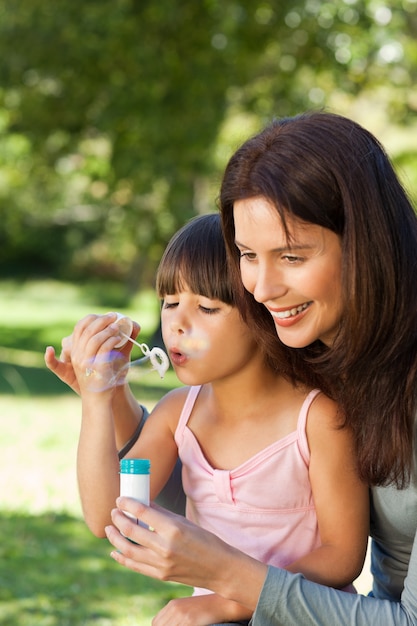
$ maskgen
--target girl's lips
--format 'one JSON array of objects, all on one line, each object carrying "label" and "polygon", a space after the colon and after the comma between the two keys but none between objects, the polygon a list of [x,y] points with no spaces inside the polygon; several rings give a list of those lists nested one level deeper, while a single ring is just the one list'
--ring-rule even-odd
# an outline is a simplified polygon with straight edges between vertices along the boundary
[{"label": "girl's lips", "polygon": [[188,359],[187,355],[176,350],[176,349],[173,349],[169,350],[169,356],[172,363],[174,365],[180,366],[185,364],[185,363]]}]

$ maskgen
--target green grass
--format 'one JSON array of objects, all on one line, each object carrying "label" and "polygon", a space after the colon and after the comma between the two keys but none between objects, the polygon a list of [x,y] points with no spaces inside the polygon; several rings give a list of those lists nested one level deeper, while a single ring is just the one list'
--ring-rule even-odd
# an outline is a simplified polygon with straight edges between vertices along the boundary
[{"label": "green grass", "polygon": [[[47,281],[21,284],[8,281],[0,284],[0,413],[2,422],[0,434],[0,626],[148,626],[157,611],[171,598],[189,594],[190,589],[180,585],[156,582],[122,568],[109,557],[111,546],[106,540],[94,538],[82,520],[75,475],[75,461],[80,419],[80,400],[43,365],[44,346],[51,344],[59,349],[61,337],[70,333],[76,320],[91,312],[99,313],[114,309],[114,289],[109,302],[102,293],[95,303],[91,289]],[[157,324],[158,308],[152,294],[144,293],[128,307],[116,307],[143,324],[143,340],[148,340]],[[145,377],[133,387],[137,397],[151,407],[169,389],[178,384],[171,370],[161,382],[156,374]],[[368,564],[357,590],[367,592],[370,584]]]},{"label": "green grass", "polygon": [[102,285],[100,293],[98,285],[90,283],[82,286],[62,283],[51,280],[43,280],[23,282],[10,280],[0,282],[0,346],[37,352],[43,352],[45,346],[49,344],[59,346],[62,337],[70,332],[77,321],[89,313],[96,313],[100,314],[115,310],[120,311],[134,318],[142,326],[142,335],[146,341],[155,329],[158,317],[158,302],[154,293],[150,290],[141,293],[129,301],[123,301],[122,290],[117,298],[116,285]]},{"label": "green grass", "polygon": [[0,624],[26,626],[119,625],[117,626],[149,625],[153,616],[167,601],[181,591],[180,586],[159,583],[130,572],[121,570],[109,557],[109,544],[104,540],[98,540],[91,535],[77,517],[62,513],[47,513],[32,515],[17,511],[2,514],[0,524],[2,535],[2,544],[0,548]]},{"label": "green grass", "polygon": [[[0,598],[0,624],[10,626],[74,626],[83,625],[142,626],[150,624],[153,615],[172,597],[188,594],[190,589],[179,585],[157,582],[121,568],[109,556],[111,546],[107,541],[93,537],[82,520],[75,475],[75,461],[80,419],[80,401],[42,364],[45,345],[53,345],[59,350],[61,337],[69,333],[77,320],[90,312],[102,313],[114,309],[114,290],[110,292],[111,300],[106,301],[106,291],[94,300],[91,289],[47,281],[20,283],[8,281],[0,284],[0,413],[2,421],[0,432]],[[151,293],[144,293],[127,307],[116,307],[142,323],[143,337],[149,339],[157,323],[158,307]],[[152,373],[134,386],[137,397],[151,407],[167,390],[177,383],[171,371],[162,382]]]}]

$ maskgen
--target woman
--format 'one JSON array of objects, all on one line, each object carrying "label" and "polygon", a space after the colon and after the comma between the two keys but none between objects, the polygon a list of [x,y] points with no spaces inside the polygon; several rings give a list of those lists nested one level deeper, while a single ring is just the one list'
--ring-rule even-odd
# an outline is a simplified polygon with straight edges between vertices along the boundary
[{"label": "woman", "polygon": [[[297,369],[309,364],[326,390],[343,406],[346,424],[355,434],[359,474],[372,485],[371,519],[373,591],[371,597],[355,596],[314,584],[299,576],[274,567],[268,568],[220,542],[216,538],[178,519],[122,499],[117,505],[140,517],[155,529],[154,534],[133,525],[117,508],[113,513],[113,525],[142,546],[130,545],[112,525],[107,531],[110,542],[121,551],[111,553],[120,564],[153,577],[205,586],[254,610],[253,625],[390,625],[417,624],[417,461],[416,456],[417,364],[417,217],[382,147],[370,133],[349,119],[326,113],[314,113],[276,122],[241,147],[230,160],[225,172],[220,199],[225,237],[236,274],[240,271],[245,288],[264,304],[275,323],[276,334],[291,350],[292,365]],[[264,342],[282,356],[280,342],[268,332],[268,324],[253,314],[253,300],[242,296],[242,307],[252,324],[259,324]]]}]

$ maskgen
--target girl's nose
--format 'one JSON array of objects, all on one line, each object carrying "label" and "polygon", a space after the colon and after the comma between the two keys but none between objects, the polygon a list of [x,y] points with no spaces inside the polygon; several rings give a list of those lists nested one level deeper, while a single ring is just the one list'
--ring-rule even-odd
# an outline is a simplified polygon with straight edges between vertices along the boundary
[{"label": "girl's nose", "polygon": [[170,322],[170,330],[174,333],[180,335],[184,334],[186,330],[186,324],[184,319],[183,316],[177,315]]}]

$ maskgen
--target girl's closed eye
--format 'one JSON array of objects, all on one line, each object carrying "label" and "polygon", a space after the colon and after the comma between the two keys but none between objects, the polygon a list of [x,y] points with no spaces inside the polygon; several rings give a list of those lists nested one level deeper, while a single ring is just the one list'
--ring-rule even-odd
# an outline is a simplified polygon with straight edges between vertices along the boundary
[{"label": "girl's closed eye", "polygon": [[196,295],[196,303],[200,311],[205,314],[210,315],[214,314],[220,310],[219,302],[213,299],[208,297],[201,294]]},{"label": "girl's closed eye", "polygon": [[198,309],[205,315],[212,316],[218,314],[227,314],[231,311],[233,307],[229,304],[227,304],[221,300],[214,298],[204,297],[200,296],[198,303]]},{"label": "girl's closed eye", "polygon": [[162,308],[165,309],[170,309],[175,307],[178,306],[178,301],[174,301],[168,302],[165,298],[163,301]]},{"label": "girl's closed eye", "polygon": [[217,307],[209,307],[201,305],[199,305],[200,310],[204,313],[210,315],[217,313],[220,309]]}]

